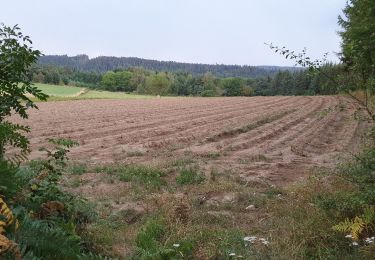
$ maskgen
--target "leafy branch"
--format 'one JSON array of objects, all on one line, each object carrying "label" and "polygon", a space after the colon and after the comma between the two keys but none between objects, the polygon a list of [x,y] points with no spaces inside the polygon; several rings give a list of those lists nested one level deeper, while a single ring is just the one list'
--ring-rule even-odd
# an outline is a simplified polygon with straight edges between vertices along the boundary
[{"label": "leafy branch", "polygon": [[45,100],[48,96],[32,84],[30,75],[30,68],[38,59],[42,55],[40,51],[34,50],[31,46],[32,42],[29,36],[24,36],[17,25],[10,27],[0,24],[0,160],[4,160],[5,148],[7,144],[21,149],[21,158],[29,152],[28,148],[29,142],[22,132],[28,132],[29,128],[5,121],[7,117],[10,117],[13,113],[17,114],[24,119],[28,118],[27,110],[30,108],[38,108],[36,104],[31,100],[31,95],[40,100]]}]

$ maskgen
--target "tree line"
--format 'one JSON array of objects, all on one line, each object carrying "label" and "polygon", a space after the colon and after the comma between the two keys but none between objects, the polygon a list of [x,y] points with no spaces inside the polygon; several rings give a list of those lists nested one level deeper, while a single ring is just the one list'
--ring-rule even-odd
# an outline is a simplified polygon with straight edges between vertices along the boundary
[{"label": "tree line", "polygon": [[202,75],[206,73],[211,73],[216,76],[223,77],[238,77],[251,78],[260,76],[264,76],[276,74],[280,70],[298,70],[298,68],[292,67],[264,66],[254,66],[228,65],[218,64],[214,65],[206,64],[186,63],[170,61],[161,61],[137,58],[135,57],[114,57],[102,56],[90,59],[87,55],[79,55],[70,57],[66,55],[48,55],[39,57],[38,64],[43,65],[50,65],[73,69],[81,71],[91,71],[103,73],[112,70],[121,70],[136,67],[141,67],[147,70],[162,72],[166,71],[169,72],[186,72],[195,75]]},{"label": "tree line", "polygon": [[[61,85],[70,85],[110,91],[133,92],[141,94],[183,96],[247,96],[260,95],[264,96],[281,95],[315,95],[336,94],[340,91],[338,87],[326,77],[321,74],[311,74],[308,70],[280,71],[273,75],[262,76],[253,78],[229,77],[219,77],[208,72],[202,75],[196,75],[186,72],[163,72],[147,70],[140,67],[133,67],[126,69],[111,70],[104,73],[96,72],[87,72],[64,67],[52,66],[39,66],[33,66],[31,75],[34,82]],[[326,74],[336,78],[343,70],[343,66],[327,63],[322,68]]]}]

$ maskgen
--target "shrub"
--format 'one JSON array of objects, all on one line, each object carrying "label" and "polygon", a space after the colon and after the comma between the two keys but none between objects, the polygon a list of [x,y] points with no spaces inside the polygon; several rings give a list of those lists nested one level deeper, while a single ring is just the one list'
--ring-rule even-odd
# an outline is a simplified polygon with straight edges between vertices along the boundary
[{"label": "shrub", "polygon": [[201,95],[203,97],[212,97],[217,96],[214,90],[204,90]]}]

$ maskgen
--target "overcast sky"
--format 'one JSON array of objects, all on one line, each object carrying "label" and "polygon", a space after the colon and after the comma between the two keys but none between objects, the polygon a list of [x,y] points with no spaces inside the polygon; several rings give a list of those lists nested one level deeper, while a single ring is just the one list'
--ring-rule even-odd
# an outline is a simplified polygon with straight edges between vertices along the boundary
[{"label": "overcast sky", "polygon": [[102,56],[114,56],[135,57],[186,62],[218,64],[277,65],[293,65],[293,63],[271,52],[264,42],[270,42],[296,50],[300,50],[306,47],[311,57],[318,58],[325,52],[331,52],[329,58],[333,61],[337,60],[334,53],[339,51],[340,40],[336,32],[340,29],[337,23],[337,18],[345,4],[346,0],[132,0],[0,0],[0,21],[8,25],[20,24],[23,32],[31,36],[35,46],[45,54],[87,54],[91,57]]}]

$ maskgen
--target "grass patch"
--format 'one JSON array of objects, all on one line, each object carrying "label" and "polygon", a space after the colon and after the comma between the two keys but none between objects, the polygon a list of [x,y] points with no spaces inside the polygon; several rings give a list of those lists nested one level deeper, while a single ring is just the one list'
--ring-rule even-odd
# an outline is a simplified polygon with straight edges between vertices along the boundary
[{"label": "grass patch", "polygon": [[270,186],[264,193],[268,198],[280,197],[281,196],[286,193],[285,192],[283,189],[282,189],[278,187],[274,186]]},{"label": "grass patch", "polygon": [[165,225],[162,219],[158,218],[153,218],[148,221],[141,230],[138,234],[136,238],[136,244],[139,250],[138,253],[144,257],[145,256],[151,257],[160,251],[157,247],[165,235],[166,229]]},{"label": "grass patch", "polygon": [[81,186],[81,182],[79,178],[71,178],[66,185],[72,188],[79,188],[77,187]]},{"label": "grass patch", "polygon": [[223,174],[216,169],[211,169],[209,173],[209,180],[213,182],[217,181],[219,177],[223,176],[221,175]]},{"label": "grass patch", "polygon": [[[145,99],[156,98],[155,96],[147,95],[142,95],[133,93],[117,92],[104,91],[96,90],[92,90],[78,87],[68,86],[54,85],[38,83],[33,84],[44,93],[49,95],[48,101],[59,101],[74,100],[97,99]],[[32,97],[32,100],[38,101],[38,100]],[[169,97],[161,97],[164,98],[171,98]]]},{"label": "grass patch", "polygon": [[323,109],[322,111],[318,112],[318,116],[319,118],[323,118],[327,116],[327,115],[333,111],[334,110],[330,107]]},{"label": "grass patch", "polygon": [[113,175],[117,173],[121,167],[124,167],[120,165],[96,165],[93,169],[94,172],[99,173],[107,173],[105,174]]},{"label": "grass patch", "polygon": [[132,94],[121,92],[112,92],[106,91],[92,90],[87,91],[87,92],[80,96],[80,99],[144,99],[155,98],[154,96],[146,95]]},{"label": "grass patch", "polygon": [[117,176],[120,181],[128,182],[132,182],[136,184],[139,184],[147,188],[158,189],[166,185],[166,181],[162,177],[166,176],[166,173],[160,169],[146,166],[138,166],[132,165],[128,166],[114,165],[110,165],[106,166],[98,166],[93,169],[98,173],[105,173]]},{"label": "grass patch", "polygon": [[220,152],[210,152],[201,154],[198,154],[201,156],[199,157],[206,158],[214,160],[217,159],[221,156]]},{"label": "grass patch", "polygon": [[136,238],[136,244],[137,248],[136,253],[134,258],[139,259],[182,259],[191,257],[192,253],[193,245],[190,240],[186,240],[182,241],[177,238],[176,234],[174,229],[168,226],[163,216],[154,216],[149,219],[144,225],[141,229]]},{"label": "grass patch", "polygon": [[121,168],[117,174],[119,178],[120,181],[130,182],[129,181],[144,185],[148,188],[153,188],[160,189],[162,186],[166,185],[166,181],[161,178],[166,175],[165,172],[162,171],[158,169],[144,166],[129,166],[127,167]]},{"label": "grass patch", "polygon": [[88,246],[93,248],[94,251],[99,251],[104,253],[108,255],[113,255],[112,248],[113,245],[122,241],[124,242],[125,238],[123,238],[123,234],[126,229],[126,225],[117,222],[109,221],[105,219],[100,219],[94,223],[87,226],[83,235],[83,238],[88,242]]},{"label": "grass patch", "polygon": [[254,248],[245,243],[244,238],[247,234],[242,231],[238,229],[232,228],[221,228],[217,226],[213,228],[205,228],[200,232],[196,235],[196,242],[197,246],[195,254],[197,258],[202,259],[233,259],[237,258],[250,259],[256,259],[256,254]]},{"label": "grass patch", "polygon": [[68,174],[69,173],[75,175],[81,175],[87,172],[88,170],[88,168],[86,164],[85,163],[81,163],[75,162],[68,165],[66,170]]},{"label": "grass patch", "polygon": [[145,153],[145,152],[137,150],[133,150],[135,151],[130,151],[126,152],[126,157],[139,157],[144,155]]},{"label": "grass patch", "polygon": [[[350,246],[350,241],[345,238],[344,235],[340,235],[332,229],[337,220],[328,216],[325,211],[315,205],[313,202],[314,193],[319,193],[321,189],[317,187],[317,183],[310,183],[306,186],[300,187],[283,195],[283,200],[273,196],[266,201],[267,211],[273,215],[267,220],[265,225],[261,226],[260,229],[265,230],[272,239],[269,253],[282,259],[356,259],[357,256],[356,249]],[[276,194],[272,191],[272,195]]]},{"label": "grass patch", "polygon": [[190,164],[194,163],[194,159],[190,157],[186,157],[184,158],[174,159],[168,163],[167,167],[184,167]]},{"label": "grass patch", "polygon": [[199,184],[205,181],[205,176],[197,170],[193,168],[184,168],[186,169],[182,169],[179,174],[176,178],[176,182],[179,186],[180,185]]},{"label": "grass patch", "polygon": [[176,226],[165,218],[162,214],[150,218],[144,225],[139,232],[136,239],[137,250],[134,259],[233,259],[231,254],[235,253],[237,256],[246,258],[254,256],[253,250],[244,242],[244,233],[238,229],[224,228],[219,225],[213,225],[210,221],[210,228],[208,225],[202,226],[198,225]]},{"label": "grass patch", "polygon": [[35,83],[34,85],[40,90],[44,93],[47,94],[52,97],[73,97],[77,95],[82,91],[84,90],[84,88],[69,86],[53,85],[47,84]]}]

